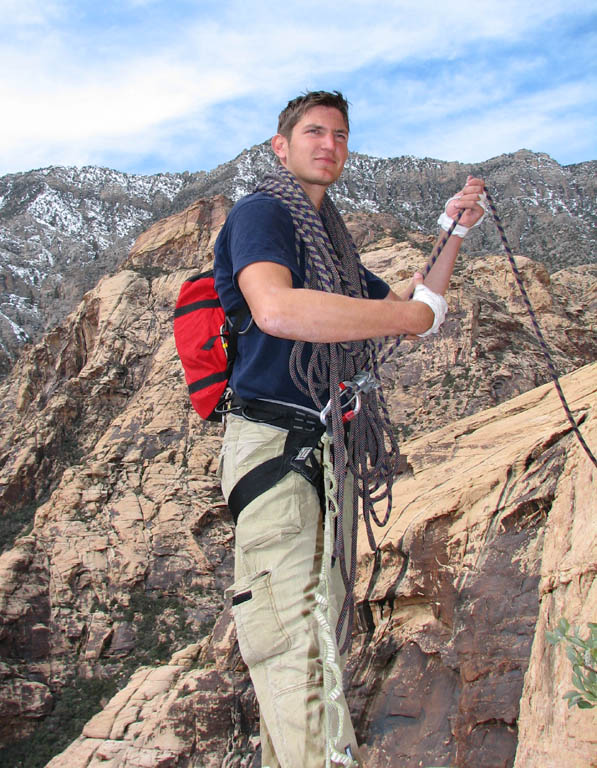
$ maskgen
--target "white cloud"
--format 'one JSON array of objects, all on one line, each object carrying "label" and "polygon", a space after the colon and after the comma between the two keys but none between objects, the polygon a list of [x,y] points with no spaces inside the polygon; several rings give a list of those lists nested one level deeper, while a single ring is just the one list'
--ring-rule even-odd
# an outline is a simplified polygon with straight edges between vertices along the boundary
[{"label": "white cloud", "polygon": [[23,26],[27,28],[56,22],[64,17],[64,10],[63,3],[50,0],[0,0],[0,16],[3,20],[3,25],[13,27]]},{"label": "white cloud", "polygon": [[[499,154],[515,151],[522,148],[528,148],[554,155],[556,146],[565,146],[567,153],[581,152],[586,145],[586,138],[594,129],[594,119],[583,115],[571,115],[569,120],[562,119],[562,114],[567,114],[591,95],[586,85],[580,84],[574,88],[560,87],[545,90],[540,94],[522,97],[509,101],[506,107],[500,104],[475,115],[468,111],[465,116],[439,117],[423,134],[405,133],[399,137],[400,147],[395,154],[411,154],[417,156],[432,156],[439,159],[478,162]],[[560,162],[569,162],[564,156]],[[374,155],[380,153],[370,150]]]},{"label": "white cloud", "polygon": [[[388,119],[406,126],[419,125],[420,144],[454,148],[453,138],[463,130],[458,116],[475,110],[495,148],[508,135],[520,135],[502,126],[497,104],[511,97],[515,111],[520,98],[510,85],[538,63],[531,58],[491,70],[491,62],[480,60],[484,46],[511,45],[532,35],[549,20],[587,12],[586,0],[503,1],[472,4],[458,13],[438,13],[435,0],[387,0],[374,4],[361,0],[324,4],[311,0],[272,6],[270,2],[226,1],[210,12],[211,3],[187,4],[186,16],[175,0],[168,5],[158,0],[126,0],[121,7],[140,12],[133,27],[119,26],[114,3],[106,27],[83,28],[84,12],[73,3],[0,0],[0,10],[15,32],[0,50],[0,68],[11,75],[0,83],[0,102],[6,117],[0,126],[0,172],[55,162],[96,162],[102,153],[134,158],[152,154],[168,162],[168,151],[199,152],[201,140],[241,147],[266,137],[273,129],[274,107],[304,88],[333,87],[334,80],[344,83],[358,120],[369,126],[374,116],[381,126],[362,145],[366,148],[386,143],[390,135]],[[537,137],[548,134],[547,121],[556,111],[536,99],[533,121]],[[250,105],[236,120],[217,112],[238,100]],[[439,82],[429,76],[430,63],[444,61]],[[379,83],[364,81],[366,69],[378,74]],[[219,126],[227,128],[225,137],[209,133]],[[452,121],[446,127],[435,123],[443,119]],[[401,66],[417,75],[397,71]],[[266,112],[260,122],[259,107]]]}]

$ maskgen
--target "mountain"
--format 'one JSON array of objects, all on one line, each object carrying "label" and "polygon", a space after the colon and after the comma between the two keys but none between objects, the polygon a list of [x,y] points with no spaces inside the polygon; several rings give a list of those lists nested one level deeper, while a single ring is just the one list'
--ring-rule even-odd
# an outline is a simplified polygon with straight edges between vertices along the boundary
[{"label": "mountain", "polygon": [[[521,150],[475,164],[464,164],[411,156],[383,159],[352,153],[339,180],[330,192],[341,212],[356,211],[392,214],[401,228],[428,234],[437,232],[436,222],[446,200],[462,186],[468,174],[483,177],[498,209],[513,250],[542,262],[551,270],[596,261],[597,217],[597,160],[563,167],[547,155]],[[251,191],[272,165],[272,156],[266,143],[243,152],[239,156],[189,184],[178,197],[188,204],[194,198],[223,194],[235,200]],[[474,254],[501,250],[501,242],[494,227],[488,224],[466,236],[467,251]]]},{"label": "mountain", "polygon": [[[0,177],[0,376],[8,373],[24,344],[34,342],[66,317],[101,276],[112,271],[124,259],[136,236],[153,222],[189,206],[195,199],[223,195],[233,201],[252,190],[260,178],[273,167],[273,156],[267,144],[258,145],[208,173],[161,174],[153,176],[133,175],[96,167],[74,168],[54,167]],[[457,191],[469,172],[484,176],[497,205],[513,249],[545,264],[550,271],[595,262],[597,169],[596,161],[562,167],[548,156],[523,150],[473,165],[410,157],[384,159],[352,154],[332,195],[343,212],[365,212],[391,216],[395,234],[415,231],[426,235],[437,231],[436,220],[446,199]],[[471,256],[501,249],[496,228],[488,223],[467,238],[465,249]]]},{"label": "mountain", "polygon": [[[232,582],[233,523],[220,495],[216,474],[221,428],[201,422],[190,407],[172,336],[172,306],[183,278],[211,265],[213,244],[230,203],[224,195],[200,200],[143,231],[118,269],[100,279],[63,322],[24,349],[0,389],[0,765],[75,768],[100,764],[248,768],[258,764],[258,718],[250,680],[238,654],[225,588]],[[595,751],[586,711],[568,709],[562,696],[570,686],[570,669],[563,649],[546,645],[545,632],[562,615],[583,626],[595,616],[595,469],[576,440],[547,376],[545,363],[507,263],[501,254],[463,259],[447,298],[452,312],[440,335],[422,343],[404,342],[382,374],[392,418],[411,472],[396,482],[392,520],[378,535],[379,552],[372,554],[361,536],[357,592],[359,611],[345,686],[369,764],[400,768],[449,764],[457,768],[561,768],[586,768]],[[543,264],[519,255],[516,261],[560,372],[564,391],[589,446],[596,451],[597,265],[570,266],[551,274]],[[397,228],[393,214],[354,212],[346,217],[366,263],[398,288],[425,259],[431,237]]]}]

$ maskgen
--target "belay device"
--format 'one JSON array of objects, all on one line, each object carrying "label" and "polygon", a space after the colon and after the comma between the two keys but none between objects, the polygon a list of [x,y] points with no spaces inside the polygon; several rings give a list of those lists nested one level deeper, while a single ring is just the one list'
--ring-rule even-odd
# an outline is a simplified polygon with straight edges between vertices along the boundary
[{"label": "belay device", "polygon": [[183,368],[191,402],[197,413],[205,420],[220,421],[221,409],[236,354],[237,340],[242,325],[250,315],[248,307],[243,307],[231,318],[226,316],[215,288],[213,269],[191,277],[183,282],[178,297],[174,314],[174,336],[177,349]]}]

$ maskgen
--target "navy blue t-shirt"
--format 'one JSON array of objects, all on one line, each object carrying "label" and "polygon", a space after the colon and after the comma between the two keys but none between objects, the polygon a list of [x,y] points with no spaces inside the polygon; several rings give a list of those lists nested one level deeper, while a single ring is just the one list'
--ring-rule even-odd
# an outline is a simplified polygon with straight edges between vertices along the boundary
[{"label": "navy blue t-shirt", "polygon": [[[294,226],[290,212],[279,200],[263,193],[254,193],[240,200],[231,210],[215,244],[215,279],[216,289],[227,315],[244,305],[237,281],[238,273],[246,266],[257,261],[271,261],[287,267],[291,271],[293,287],[300,288],[304,287],[304,246],[297,259]],[[313,408],[313,401],[294,386],[289,370],[289,359],[295,341],[278,338],[264,333],[253,323],[249,331],[239,337],[237,354],[230,383],[235,393],[244,399],[268,399]],[[389,291],[389,285],[369,271],[365,269],[370,299],[384,299]],[[305,346],[305,355],[310,355],[310,344]]]}]

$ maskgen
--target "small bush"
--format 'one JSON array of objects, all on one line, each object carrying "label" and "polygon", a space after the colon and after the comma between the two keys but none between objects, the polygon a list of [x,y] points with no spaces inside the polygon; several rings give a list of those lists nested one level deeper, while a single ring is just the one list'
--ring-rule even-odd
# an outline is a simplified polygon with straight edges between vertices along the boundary
[{"label": "small bush", "polygon": [[572,665],[572,681],[576,689],[567,692],[563,697],[568,700],[568,707],[576,706],[582,709],[593,708],[597,702],[597,624],[588,622],[589,634],[585,640],[581,639],[579,627],[575,627],[572,633],[569,622],[565,618],[561,618],[554,632],[546,632],[546,638],[551,644],[556,645],[563,642],[566,654]]}]

